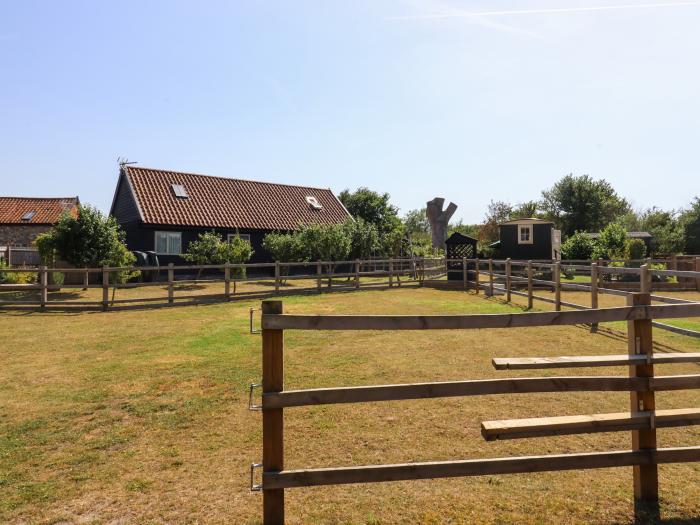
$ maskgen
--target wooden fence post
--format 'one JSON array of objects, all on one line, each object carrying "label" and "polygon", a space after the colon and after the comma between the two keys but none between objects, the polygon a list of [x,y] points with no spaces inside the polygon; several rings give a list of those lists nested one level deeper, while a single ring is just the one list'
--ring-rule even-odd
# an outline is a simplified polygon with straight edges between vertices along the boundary
[{"label": "wooden fence post", "polygon": [[419,271],[419,287],[423,287],[425,279],[425,257],[420,258]]},{"label": "wooden fence post", "polygon": [[[695,271],[700,272],[700,257],[696,257],[695,260]],[[699,292],[700,290],[700,278],[696,279],[696,288]]]},{"label": "wooden fence post", "polygon": [[280,282],[280,265],[279,261],[275,261],[275,268],[274,272],[275,282],[275,294],[279,294]]},{"label": "wooden fence post", "polygon": [[360,284],[360,273],[361,263],[359,259],[356,259],[355,264],[355,288],[359,290]]},{"label": "wooden fence post", "polygon": [[321,261],[317,261],[317,289],[318,293],[321,293],[322,289],[322,265]]},{"label": "wooden fence post", "polygon": [[46,307],[46,304],[48,300],[48,275],[47,268],[45,265],[41,265],[39,273],[39,281],[41,286],[40,299],[40,304],[42,309]]},{"label": "wooden fence post", "polygon": [[[658,514],[658,465],[654,463],[648,465],[633,466],[635,514],[640,518],[653,520],[653,514]],[[644,412],[649,414],[650,423],[649,428],[632,431],[632,447],[633,451],[644,450],[655,451],[657,444],[656,428],[654,423],[655,413],[655,394],[653,390],[640,392],[634,391],[630,393],[631,410],[632,414]],[[653,356],[652,321],[648,319],[628,321],[628,355],[642,354],[647,356],[649,361]],[[629,370],[630,377],[654,378],[654,364],[630,365]],[[650,294],[646,293],[634,293],[627,296],[627,306],[645,306],[651,304]],[[649,512],[653,513],[650,518]],[[639,515],[644,512],[644,516]]]},{"label": "wooden fence post", "polygon": [[462,260],[463,285],[464,290],[467,290],[468,285],[467,266],[467,261],[466,257],[463,257]]},{"label": "wooden fence post", "polygon": [[389,258],[388,266],[389,278],[389,287],[393,287],[393,259]]},{"label": "wooden fence post", "polygon": [[492,297],[494,293],[494,282],[493,263],[493,259],[489,258],[488,262],[489,282],[489,288],[490,296]]},{"label": "wooden fence post", "polygon": [[89,285],[89,274],[87,266],[85,269],[83,281],[83,289],[84,291],[88,289]]},{"label": "wooden fence post", "polygon": [[478,258],[476,259],[475,268],[475,277],[476,289],[476,293],[478,296],[480,289],[480,269],[479,267],[480,263]]},{"label": "wooden fence post", "polygon": [[511,303],[511,258],[507,258],[505,263],[506,279],[505,283],[506,285],[506,301]]},{"label": "wooden fence post", "polygon": [[[590,278],[591,282],[590,286],[591,296],[591,309],[598,309],[599,305],[598,298],[598,263],[591,263],[590,272]],[[598,322],[591,323],[591,332],[596,332],[598,329]]]},{"label": "wooden fence post", "polygon": [[230,295],[230,263],[227,261],[225,264],[224,272],[225,286],[225,299],[229,302],[231,298]]},{"label": "wooden fence post", "polygon": [[640,293],[651,293],[651,275],[649,271],[649,267],[648,264],[645,264],[640,267]]},{"label": "wooden fence post", "polygon": [[168,266],[168,303],[173,305],[174,301],[174,274],[173,263],[169,263]]},{"label": "wooden fence post", "polygon": [[554,271],[555,293],[555,311],[561,311],[561,263],[557,261],[554,265]]},{"label": "wooden fence post", "polygon": [[528,282],[527,280],[528,292],[528,309],[533,309],[533,299],[534,301],[533,292],[533,265],[532,260],[529,259],[527,269],[527,276]]},{"label": "wooden fence post", "polygon": [[102,310],[105,311],[108,309],[109,295],[109,272],[105,264],[102,269]]},{"label": "wooden fence post", "polygon": [[[284,330],[274,330],[262,328],[262,374],[262,394],[284,391]],[[263,472],[284,470],[284,424],[283,409],[269,409],[263,408]],[[265,525],[283,525],[285,516],[284,507],[284,489],[267,489],[263,487],[263,521]],[[283,313],[283,302],[267,300],[262,302],[262,315]]]}]

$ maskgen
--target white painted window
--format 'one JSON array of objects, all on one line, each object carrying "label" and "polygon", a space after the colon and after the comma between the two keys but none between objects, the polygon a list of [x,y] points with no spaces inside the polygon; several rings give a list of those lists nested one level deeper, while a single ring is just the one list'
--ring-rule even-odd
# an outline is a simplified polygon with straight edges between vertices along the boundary
[{"label": "white painted window", "polygon": [[249,242],[247,243],[251,243],[251,238],[249,234],[243,234],[229,233],[227,236],[227,241],[231,241],[231,240],[239,235],[242,240]]},{"label": "white painted window", "polygon": [[177,255],[181,254],[182,243],[181,240],[182,232],[159,231],[155,231],[155,250],[157,254],[170,255]]},{"label": "white painted window", "polygon": [[518,224],[518,244],[533,244],[533,224]]}]

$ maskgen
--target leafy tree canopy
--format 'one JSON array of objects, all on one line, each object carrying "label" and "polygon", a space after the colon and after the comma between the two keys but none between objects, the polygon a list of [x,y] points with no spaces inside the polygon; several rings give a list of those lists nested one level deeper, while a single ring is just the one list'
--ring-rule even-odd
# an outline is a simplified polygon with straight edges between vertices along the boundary
[{"label": "leafy tree canopy", "polygon": [[570,236],[561,246],[561,257],[565,260],[591,260],[595,247],[594,240],[583,232],[576,232],[575,234]]},{"label": "leafy tree canopy", "polygon": [[390,195],[387,193],[381,194],[365,187],[361,187],[352,193],[347,189],[343,191],[339,194],[339,199],[354,218],[360,218],[376,227],[380,235],[397,228],[401,226],[401,221],[398,215],[398,208],[389,203]]}]

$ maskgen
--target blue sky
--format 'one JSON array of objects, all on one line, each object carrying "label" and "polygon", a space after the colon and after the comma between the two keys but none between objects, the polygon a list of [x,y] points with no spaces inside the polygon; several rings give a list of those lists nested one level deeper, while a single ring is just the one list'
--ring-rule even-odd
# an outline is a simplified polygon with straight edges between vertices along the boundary
[{"label": "blue sky", "polygon": [[0,195],[57,196],[74,195],[107,211],[117,178],[117,157],[122,156],[145,166],[252,179],[344,189],[363,185],[389,194],[403,212],[421,206],[434,196],[443,196],[460,206],[455,216],[471,223],[481,220],[490,199],[520,202],[535,198],[560,177],[571,172],[607,179],[637,207],[680,208],[700,192],[700,2],[624,0],[360,1],[104,1],[1,1],[0,11]]}]

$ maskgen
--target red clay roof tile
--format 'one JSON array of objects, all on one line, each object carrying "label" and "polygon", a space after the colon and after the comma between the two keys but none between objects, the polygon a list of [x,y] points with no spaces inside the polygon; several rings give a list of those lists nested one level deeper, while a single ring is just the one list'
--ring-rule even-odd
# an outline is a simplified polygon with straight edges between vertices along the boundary
[{"label": "red clay roof tile", "polygon": [[[77,216],[77,206],[79,202],[78,197],[58,198],[39,198],[17,197],[0,197],[0,224],[55,224],[59,220],[63,213],[70,212],[73,216]],[[30,212],[35,212],[31,219],[27,220],[21,218]]]},{"label": "red clay roof tile", "polygon": [[[158,170],[134,166],[124,166],[121,171],[128,178],[140,209],[144,223],[163,225],[281,230],[293,230],[303,223],[341,223],[350,216],[331,190],[219,177],[197,174]],[[171,185],[182,185],[187,193],[187,198],[178,198]],[[314,209],[306,200],[307,196],[315,197],[321,205],[322,209]]]}]

